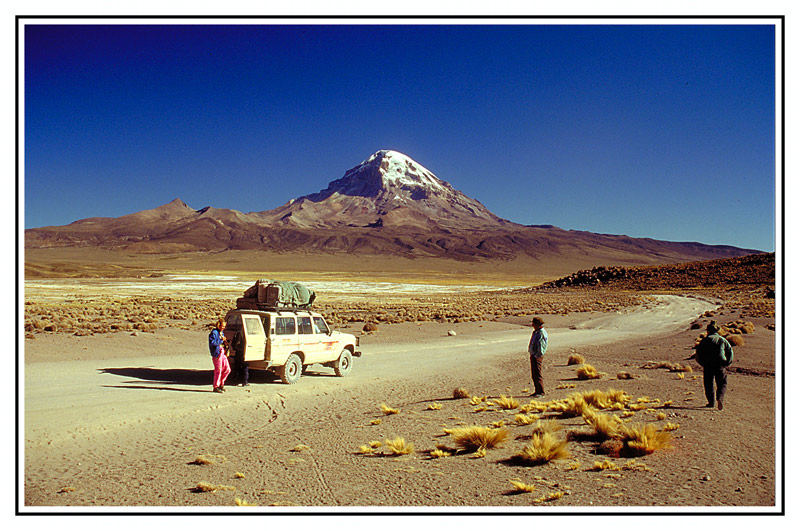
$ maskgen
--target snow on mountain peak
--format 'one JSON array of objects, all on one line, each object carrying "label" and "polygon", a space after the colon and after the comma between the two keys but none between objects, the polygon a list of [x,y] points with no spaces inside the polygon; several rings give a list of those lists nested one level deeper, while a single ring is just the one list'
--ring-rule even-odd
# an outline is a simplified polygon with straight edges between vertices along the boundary
[{"label": "snow on mountain peak", "polygon": [[442,191],[446,189],[442,182],[430,171],[403,153],[391,150],[379,150],[349,172],[358,173],[365,170],[374,170],[376,166],[384,185],[394,185],[404,187],[422,187],[430,189],[435,192]]}]

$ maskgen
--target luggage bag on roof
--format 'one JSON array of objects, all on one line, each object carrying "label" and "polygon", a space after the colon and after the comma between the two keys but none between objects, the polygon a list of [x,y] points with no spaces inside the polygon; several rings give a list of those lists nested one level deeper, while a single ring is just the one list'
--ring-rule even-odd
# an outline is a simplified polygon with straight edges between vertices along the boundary
[{"label": "luggage bag on roof", "polygon": [[260,279],[244,293],[244,297],[237,299],[237,308],[248,309],[287,308],[309,308],[313,303],[316,296],[314,292],[301,283],[290,281],[275,281]]}]

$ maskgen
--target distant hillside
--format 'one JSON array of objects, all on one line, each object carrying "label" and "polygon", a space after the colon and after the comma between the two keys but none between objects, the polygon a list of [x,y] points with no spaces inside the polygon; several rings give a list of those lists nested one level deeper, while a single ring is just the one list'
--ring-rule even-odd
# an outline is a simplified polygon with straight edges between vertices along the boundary
[{"label": "distant hillside", "polygon": [[570,287],[587,287],[600,286],[618,289],[641,290],[693,288],[733,285],[740,286],[746,285],[770,287],[774,290],[775,276],[775,253],[764,253],[740,257],[657,266],[625,267],[596,267],[592,269],[579,271],[568,276],[543,284],[539,289]]},{"label": "distant hillside", "polygon": [[155,208],[115,218],[87,218],[62,226],[34,228],[25,231],[25,249],[85,248],[136,254],[201,253],[223,251],[262,251],[278,254],[346,254],[352,256],[388,256],[408,258],[441,258],[466,262],[484,260],[523,260],[534,263],[532,273],[540,275],[557,263],[558,274],[600,264],[640,265],[676,263],[692,260],[707,260],[747,255],[758,251],[722,245],[707,245],[696,242],[674,242],[562,229],[548,225],[526,226],[496,216],[477,200],[465,195],[407,156],[391,150],[380,150],[319,192],[294,199],[275,209],[247,213],[236,210],[208,207],[195,210],[179,199]]}]

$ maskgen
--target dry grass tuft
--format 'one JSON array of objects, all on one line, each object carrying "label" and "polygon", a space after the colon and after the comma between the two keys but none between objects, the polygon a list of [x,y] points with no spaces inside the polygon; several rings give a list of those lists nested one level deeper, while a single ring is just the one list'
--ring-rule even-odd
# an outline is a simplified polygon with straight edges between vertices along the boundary
[{"label": "dry grass tuft", "polygon": [[216,485],[206,482],[199,482],[193,490],[195,492],[215,492],[218,490],[234,491],[237,489],[233,486],[221,485]]},{"label": "dry grass tuft", "polygon": [[621,436],[625,443],[630,454],[639,456],[651,454],[659,449],[669,448],[670,444],[671,436],[668,432],[660,430],[654,424],[635,424],[633,425],[623,425],[621,429]]},{"label": "dry grass tuft", "polygon": [[400,411],[396,409],[390,407],[384,403],[382,404],[381,404],[380,408],[383,413],[388,416],[389,415],[398,414]]},{"label": "dry grass tuft", "polygon": [[577,354],[573,354],[568,357],[567,365],[580,365],[585,364],[585,358],[581,355]]},{"label": "dry grass tuft", "polygon": [[532,501],[536,503],[542,503],[552,501],[559,499],[565,495],[565,492],[559,491],[554,492],[550,492],[546,495]]},{"label": "dry grass tuft", "polygon": [[449,451],[437,448],[438,449],[432,450],[429,453],[429,454],[431,458],[438,458],[450,456],[452,455]]},{"label": "dry grass tuft", "polygon": [[304,444],[300,444],[289,450],[292,452],[302,452],[308,450],[310,450],[310,447]]},{"label": "dry grass tuft", "polygon": [[377,418],[379,419],[372,419],[370,422],[371,425],[376,425],[381,424],[382,420],[383,419]]},{"label": "dry grass tuft", "polygon": [[743,336],[739,334],[731,334],[726,338],[731,345],[734,346],[741,346],[745,344],[745,340]]},{"label": "dry grass tuft", "polygon": [[584,421],[593,428],[597,436],[602,439],[608,439],[620,437],[620,430],[622,425],[622,421],[618,416],[599,413],[584,415]]},{"label": "dry grass tuft", "polygon": [[375,441],[371,441],[368,443],[371,448],[378,448],[383,445],[381,441],[373,440]]},{"label": "dry grass tuft", "polygon": [[603,375],[599,372],[592,366],[588,364],[580,366],[576,371],[576,375],[579,380],[599,379]]},{"label": "dry grass tuft", "polygon": [[656,416],[656,419],[659,420],[665,420],[667,415],[663,412],[659,412]]},{"label": "dry grass tuft", "polygon": [[470,404],[474,406],[477,406],[486,401],[487,397],[484,397],[472,396],[470,400]]},{"label": "dry grass tuft", "polygon": [[525,414],[516,414],[514,420],[517,425],[528,425],[539,419],[538,415],[532,414],[527,415]]},{"label": "dry grass tuft", "polygon": [[595,389],[581,393],[581,396],[588,405],[600,409],[607,409],[611,408],[620,409],[624,408],[631,398],[628,394],[621,390],[609,389],[605,392],[600,390]]},{"label": "dry grass tuft", "polygon": [[407,443],[403,437],[398,437],[389,441],[388,438],[385,442],[386,447],[389,452],[389,454],[394,456],[405,455],[412,453],[414,451],[414,447],[412,443]]},{"label": "dry grass tuft", "polygon": [[547,403],[547,408],[553,411],[561,413],[561,416],[566,418],[582,416],[588,415],[594,413],[594,409],[587,403],[582,394],[578,393],[574,393],[565,399]]},{"label": "dry grass tuft", "polygon": [[198,455],[195,460],[189,463],[195,465],[212,465],[218,462],[225,462],[225,457],[221,455]]},{"label": "dry grass tuft", "polygon": [[563,430],[563,426],[556,421],[552,420],[541,421],[540,419],[533,428],[532,433],[534,435],[541,435],[547,433],[553,434],[557,433],[562,430]]},{"label": "dry grass tuft", "polygon": [[509,480],[514,487],[516,492],[525,493],[535,492],[536,488],[535,486],[518,481],[514,480]]},{"label": "dry grass tuft", "polygon": [[468,451],[474,452],[481,448],[493,448],[502,444],[511,435],[506,429],[500,428],[490,428],[479,426],[469,426],[462,428],[456,428],[449,431],[449,433],[456,445]]},{"label": "dry grass tuft", "polygon": [[361,445],[358,450],[357,453],[364,455],[369,455],[374,454],[374,450],[375,450],[372,446],[368,445]]},{"label": "dry grass tuft", "polygon": [[674,431],[678,429],[679,429],[680,425],[675,423],[666,423],[663,427],[664,432],[665,431]]},{"label": "dry grass tuft", "polygon": [[619,372],[616,377],[619,380],[627,380],[634,379],[634,377],[631,373],[624,371],[623,372]]},{"label": "dry grass tuft", "polygon": [[432,403],[427,405],[426,409],[429,410],[441,410],[442,408],[442,404],[435,402]]},{"label": "dry grass tuft", "polygon": [[234,498],[234,502],[236,506],[257,506],[257,504],[253,504],[239,498]]},{"label": "dry grass tuft", "polygon": [[499,398],[493,400],[492,402],[499,407],[504,410],[509,410],[518,408],[520,404],[516,399],[512,397],[508,397],[502,394]]},{"label": "dry grass tuft", "polygon": [[506,419],[502,419],[491,423],[490,426],[492,428],[500,428],[506,425]]},{"label": "dry grass tuft", "polygon": [[234,477],[238,479],[242,479],[245,478],[245,474],[237,471],[237,472],[234,473]]},{"label": "dry grass tuft", "polygon": [[590,469],[594,471],[607,470],[620,470],[620,467],[616,464],[606,459],[607,460],[601,461],[595,461]]},{"label": "dry grass tuft", "polygon": [[522,464],[529,466],[533,466],[545,464],[558,459],[565,459],[570,457],[570,453],[567,449],[567,441],[558,439],[551,433],[546,432],[541,434],[534,434],[529,445],[525,446],[522,451],[514,456],[514,460]]},{"label": "dry grass tuft", "polygon": [[456,399],[470,398],[470,393],[465,389],[460,387],[453,390],[453,398]]}]

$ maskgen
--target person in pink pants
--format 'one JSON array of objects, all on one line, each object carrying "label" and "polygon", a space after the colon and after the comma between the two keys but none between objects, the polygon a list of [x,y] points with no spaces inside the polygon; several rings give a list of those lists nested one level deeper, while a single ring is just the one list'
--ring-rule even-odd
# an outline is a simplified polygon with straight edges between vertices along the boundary
[{"label": "person in pink pants", "polygon": [[226,325],[224,319],[219,319],[215,327],[209,335],[209,348],[214,367],[213,380],[213,392],[225,392],[224,384],[231,371],[224,343],[225,339],[223,332]]}]

